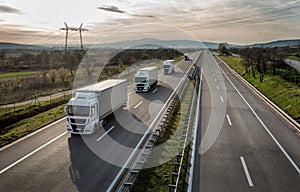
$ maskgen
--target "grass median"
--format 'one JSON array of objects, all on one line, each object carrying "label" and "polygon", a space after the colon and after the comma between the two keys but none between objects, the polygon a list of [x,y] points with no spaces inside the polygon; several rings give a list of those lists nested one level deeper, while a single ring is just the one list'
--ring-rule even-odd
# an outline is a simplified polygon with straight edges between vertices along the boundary
[{"label": "grass median", "polygon": [[[178,147],[180,146],[180,140],[182,136],[182,130],[184,125],[184,121],[187,115],[186,112],[188,108],[190,101],[191,96],[193,92],[193,81],[188,81],[185,86],[179,101],[174,107],[170,116],[160,134],[158,139],[154,145],[156,147],[160,147],[160,154],[155,154],[151,153],[145,163],[146,167],[152,165],[159,165],[154,167],[148,168],[141,170],[138,176],[136,181],[133,186],[132,191],[139,192],[165,191],[169,191],[169,185],[172,179],[172,174],[176,160],[176,155],[178,151]],[[181,174],[181,178],[184,178],[184,173],[182,170]],[[166,159],[170,159],[170,160],[166,162]],[[180,179],[180,186],[182,182]]]},{"label": "grass median", "polygon": [[222,56],[218,57],[225,62],[234,70],[263,94],[267,97],[287,113],[298,122],[300,123],[300,90],[298,86],[291,83],[283,79],[278,75],[273,75],[269,73],[265,74],[263,82],[260,82],[259,75],[256,75],[256,79],[252,74],[248,74],[245,72],[245,68],[243,64],[243,59],[241,58]]}]

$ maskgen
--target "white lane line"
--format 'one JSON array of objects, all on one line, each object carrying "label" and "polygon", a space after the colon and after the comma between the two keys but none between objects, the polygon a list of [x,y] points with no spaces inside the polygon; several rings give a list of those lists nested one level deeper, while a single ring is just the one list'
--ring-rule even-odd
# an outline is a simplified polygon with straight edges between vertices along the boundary
[{"label": "white lane line", "polygon": [[58,139],[63,136],[68,132],[66,131],[52,139],[46,143],[36,149],[28,154],[24,156],[18,160],[8,166],[0,171],[0,175],[1,174],[5,172],[9,169],[13,167],[21,162],[34,154],[44,148]]},{"label": "white lane line", "polygon": [[245,103],[255,116],[260,123],[264,128],[269,135],[280,149],[292,165],[300,176],[300,170],[296,163],[293,160],[289,155],[284,149],[282,146],[271,132],[261,119],[253,109],[251,106],[243,96],[237,88],[225,73],[221,68],[222,67],[219,67],[222,72],[227,79],[234,88],[239,95]]},{"label": "white lane line", "polygon": [[215,74],[213,74],[213,77],[215,77]]},{"label": "white lane line", "polygon": [[250,176],[250,174],[247,167],[246,163],[244,159],[245,158],[241,156],[240,159],[242,163],[243,168],[247,179],[248,181],[249,186],[252,187],[254,186],[252,180]]},{"label": "white lane line", "polygon": [[98,138],[97,141],[98,142],[103,138],[111,131],[116,127],[114,126],[111,127],[111,128]]},{"label": "white lane line", "polygon": [[218,85],[217,86],[218,91],[220,89]]},{"label": "white lane line", "polygon": [[221,102],[224,103],[224,100],[222,96],[220,96]]},{"label": "white lane line", "polygon": [[158,89],[157,87],[155,90],[154,89],[152,93],[154,94]]},{"label": "white lane line", "polygon": [[214,79],[215,82],[217,82],[217,79]]},{"label": "white lane line", "polygon": [[232,126],[232,123],[230,118],[228,114],[226,115],[229,125]]},{"label": "white lane line", "polygon": [[135,109],[139,107],[143,102],[143,101],[139,102],[134,108]]}]

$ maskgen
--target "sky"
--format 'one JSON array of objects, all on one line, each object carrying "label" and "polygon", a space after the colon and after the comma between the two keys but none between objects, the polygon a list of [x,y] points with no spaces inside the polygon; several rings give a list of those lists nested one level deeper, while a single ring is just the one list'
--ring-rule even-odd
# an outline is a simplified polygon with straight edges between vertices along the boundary
[{"label": "sky", "polygon": [[[177,39],[190,39],[202,41],[219,42],[226,42],[234,44],[247,44],[284,39],[300,39],[300,0],[202,0],[105,0],[87,0],[83,1],[65,0],[0,0],[0,42],[6,42],[30,44],[64,44],[66,31],[60,29],[65,27],[64,21],[70,27],[78,27],[83,23],[82,27],[89,31],[82,31],[83,41],[86,44],[102,43],[147,38],[155,38],[168,40]],[[68,42],[71,44],[79,44],[79,32],[69,30]]]}]

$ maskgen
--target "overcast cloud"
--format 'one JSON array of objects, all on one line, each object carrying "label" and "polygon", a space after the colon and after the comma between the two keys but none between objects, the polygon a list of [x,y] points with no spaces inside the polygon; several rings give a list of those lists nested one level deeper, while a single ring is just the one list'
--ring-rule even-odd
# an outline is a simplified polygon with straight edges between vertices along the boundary
[{"label": "overcast cloud", "polygon": [[[84,22],[84,28],[90,29],[83,34],[85,43],[92,43],[98,40],[104,35],[123,30],[128,33],[138,33],[135,25],[140,26],[144,23],[152,23],[171,26],[180,30],[184,30],[203,41],[225,41],[243,44],[270,41],[280,39],[292,39],[299,38],[300,30],[299,24],[300,16],[300,0],[255,0],[251,1],[245,0],[176,0],[141,0],[137,1],[119,0],[104,1],[102,0],[79,1],[64,0],[66,1],[50,0],[37,1],[33,0],[11,0],[0,4],[0,41],[24,42],[20,31],[24,31],[28,30],[31,33],[36,30],[44,39],[48,36],[48,41],[64,44],[64,34],[58,29],[64,26],[64,22],[67,22],[70,27],[77,27]],[[141,38],[146,35],[144,30],[137,38]],[[36,35],[33,42],[39,43]],[[171,36],[168,38],[181,38]],[[129,28],[134,31],[128,32]],[[7,28],[8,25],[15,26]],[[26,39],[30,42],[28,35]],[[76,40],[77,34],[74,34]],[[126,36],[125,40],[130,38]],[[125,32],[118,32],[124,34]]]}]

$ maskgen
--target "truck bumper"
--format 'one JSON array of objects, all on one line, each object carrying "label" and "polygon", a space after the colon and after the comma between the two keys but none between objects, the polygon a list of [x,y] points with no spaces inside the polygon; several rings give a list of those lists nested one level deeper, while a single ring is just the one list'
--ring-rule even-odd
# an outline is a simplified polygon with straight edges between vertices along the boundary
[{"label": "truck bumper", "polygon": [[71,133],[72,134],[88,135],[93,134],[95,130],[92,128],[93,129],[88,129],[87,130],[86,125],[81,125],[67,124],[67,132]]}]

